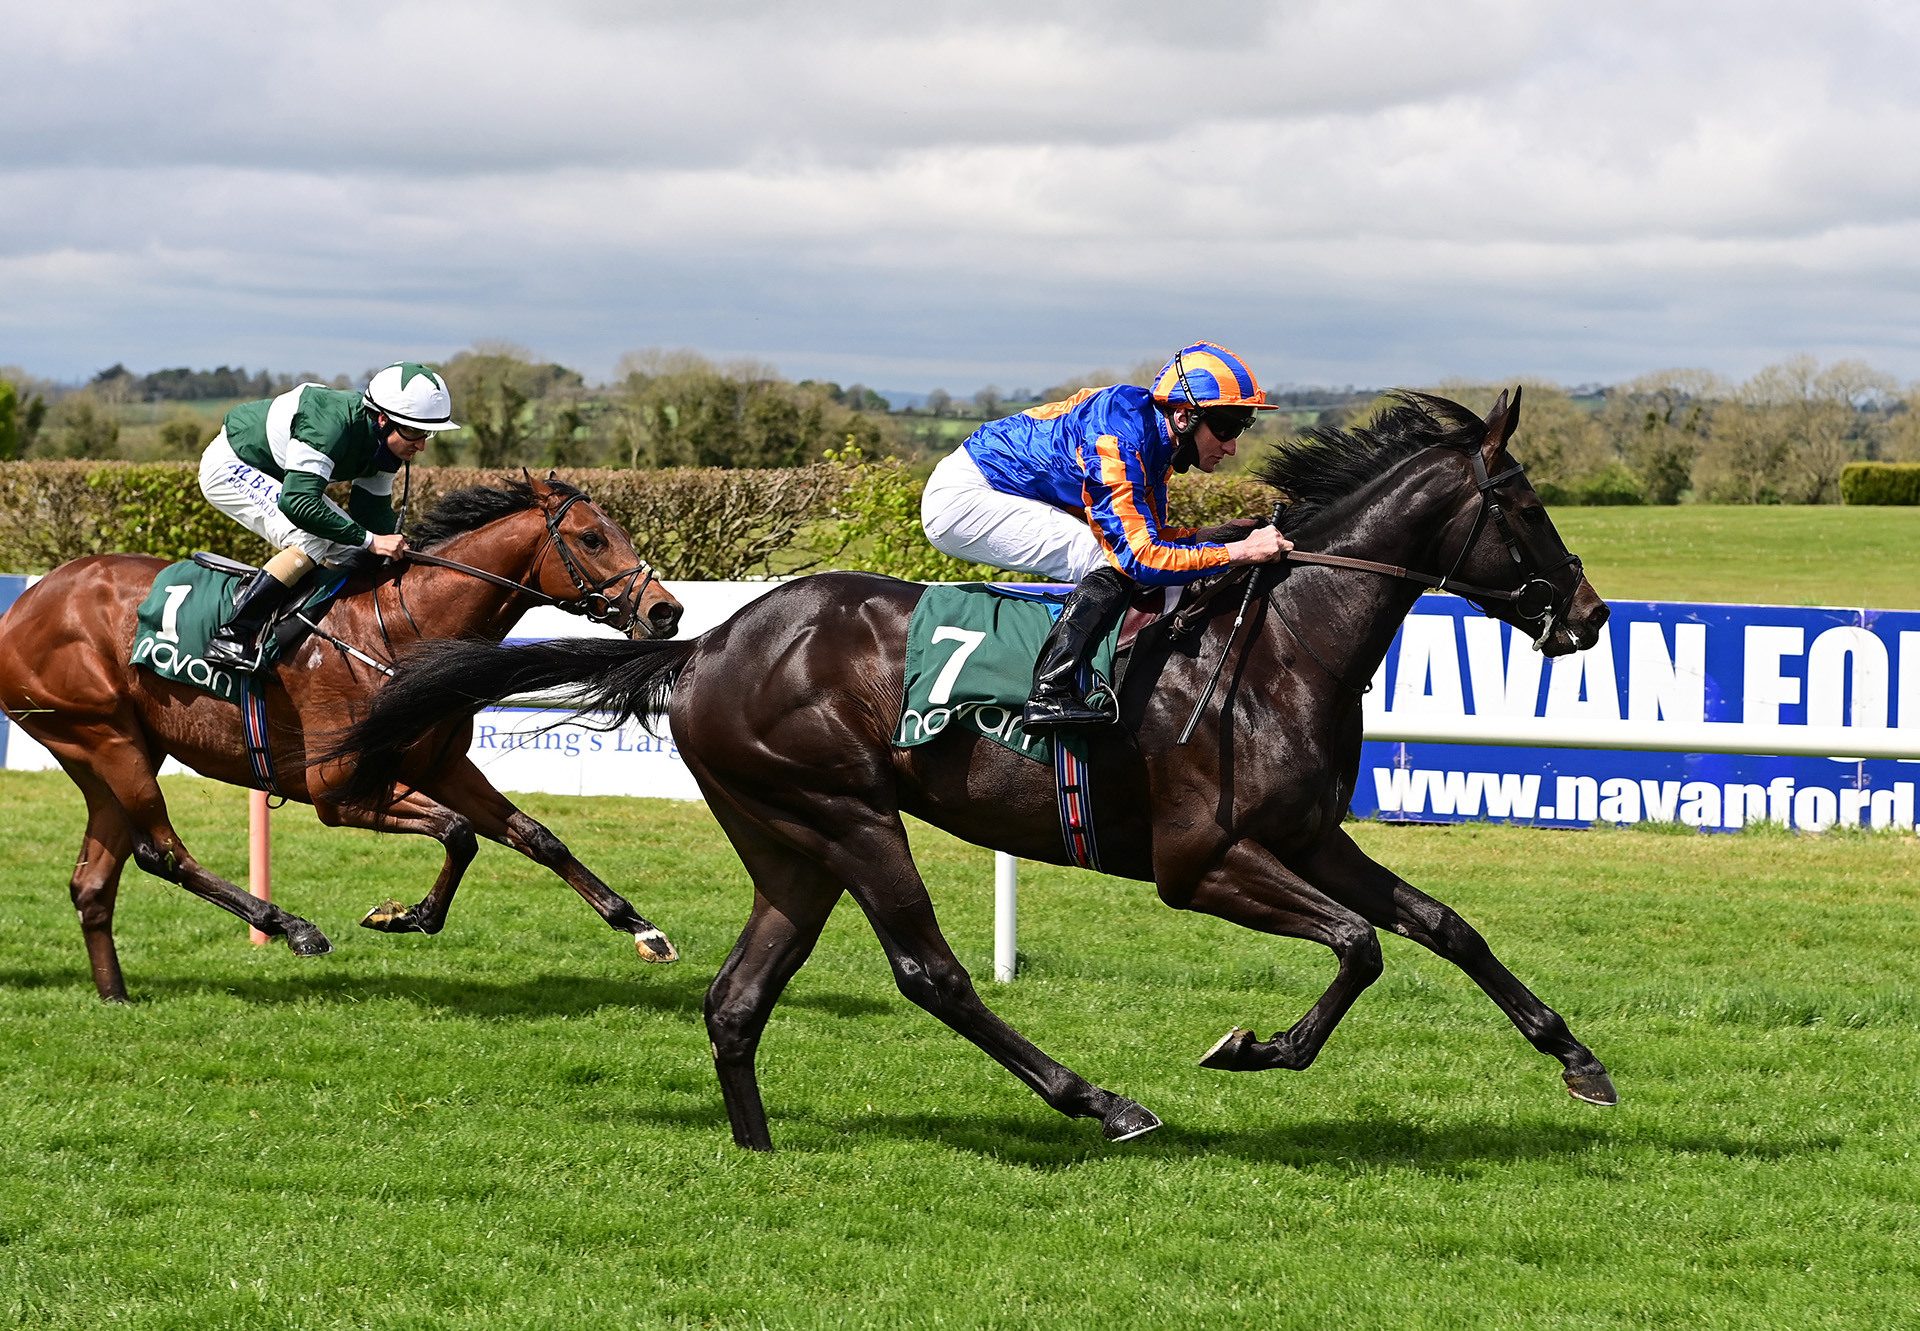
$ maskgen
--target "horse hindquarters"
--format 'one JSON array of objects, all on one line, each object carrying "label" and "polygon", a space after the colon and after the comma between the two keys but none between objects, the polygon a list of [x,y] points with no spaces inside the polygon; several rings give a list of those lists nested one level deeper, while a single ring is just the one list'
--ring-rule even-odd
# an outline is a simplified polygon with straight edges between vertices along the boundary
[{"label": "horse hindquarters", "polygon": [[82,919],[95,984],[104,1000],[122,1000],[126,993],[110,928],[119,874],[129,851],[140,868],[213,902],[270,935],[284,936],[297,955],[318,955],[331,949],[323,934],[308,922],[255,898],[200,866],[177,836],[156,777],[160,761],[129,683],[130,668],[123,661],[135,610],[163,562],[141,556],[83,558],[55,570],[21,597],[0,624],[0,696],[23,731],[45,746],[84,793],[89,807],[88,833],[69,888]]}]

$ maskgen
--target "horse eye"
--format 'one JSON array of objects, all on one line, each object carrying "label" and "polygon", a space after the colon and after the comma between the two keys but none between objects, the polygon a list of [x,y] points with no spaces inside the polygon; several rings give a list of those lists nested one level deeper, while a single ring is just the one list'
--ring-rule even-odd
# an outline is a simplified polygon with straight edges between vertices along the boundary
[{"label": "horse eye", "polygon": [[585,549],[596,552],[605,548],[607,543],[599,533],[590,531],[582,536],[581,543]]}]

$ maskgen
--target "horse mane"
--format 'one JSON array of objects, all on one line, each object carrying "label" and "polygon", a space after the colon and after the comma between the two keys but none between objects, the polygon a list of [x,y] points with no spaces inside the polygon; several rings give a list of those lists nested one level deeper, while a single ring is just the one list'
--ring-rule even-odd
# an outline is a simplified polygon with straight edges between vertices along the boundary
[{"label": "horse mane", "polygon": [[[414,525],[408,534],[410,544],[416,548],[427,549],[504,517],[538,506],[538,500],[532,486],[524,480],[503,478],[498,486],[478,485],[448,492],[437,500],[432,509]],[[549,487],[564,497],[583,494],[576,487],[555,479],[547,482]]]},{"label": "horse mane", "polygon": [[1312,426],[1278,444],[1254,469],[1255,477],[1283,492],[1287,506],[1283,518],[1288,529],[1302,525],[1405,459],[1430,447],[1478,448],[1485,439],[1485,422],[1469,409],[1446,398],[1408,390],[1397,390],[1389,395],[1389,405],[1363,425],[1347,428]]}]

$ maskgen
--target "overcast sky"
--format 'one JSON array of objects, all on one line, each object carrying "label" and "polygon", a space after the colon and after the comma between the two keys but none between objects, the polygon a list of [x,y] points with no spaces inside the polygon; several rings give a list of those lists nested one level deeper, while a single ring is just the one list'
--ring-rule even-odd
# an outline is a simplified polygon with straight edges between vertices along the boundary
[{"label": "overcast sky", "polygon": [[1700,366],[1738,377],[1795,353],[1859,358],[1906,381],[1920,378],[1920,5],[1863,0],[1565,4],[1536,0],[1306,0],[1296,3],[744,3],[625,0],[273,3],[0,0],[0,362],[69,381],[121,360],[136,370],[222,364],[353,374],[402,356],[437,359],[481,340],[508,340],[603,379],[624,352],[656,346],[769,362],[785,374],[902,389],[1035,386],[1100,367],[1124,368],[1202,336],[1240,350],[1269,383],[1413,384],[1453,376],[1612,382],[1666,366]]}]

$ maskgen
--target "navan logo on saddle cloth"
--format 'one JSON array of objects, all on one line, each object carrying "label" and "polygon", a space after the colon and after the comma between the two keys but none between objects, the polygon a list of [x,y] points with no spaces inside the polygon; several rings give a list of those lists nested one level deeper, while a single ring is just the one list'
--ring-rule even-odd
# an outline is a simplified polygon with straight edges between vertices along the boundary
[{"label": "navan logo on saddle cloth", "polygon": [[[193,686],[237,705],[241,700],[241,678],[238,673],[213,666],[202,658],[207,644],[232,607],[238,577],[215,571],[188,560],[162,568],[138,611],[130,661],[168,680]],[[329,570],[297,608],[310,619],[318,620],[344,580]],[[284,648],[279,636],[270,632],[264,662],[270,666]]]},{"label": "navan logo on saddle cloth", "polygon": [[[1020,721],[1039,650],[1059,610],[1058,598],[981,584],[930,587],[917,605],[909,622],[905,663],[905,703],[893,744],[902,748],[925,744],[955,724],[1036,761],[1050,761],[1053,751],[1049,736],[1028,734]],[[1094,689],[1110,691],[1117,629],[1101,642],[1093,657]]]}]

